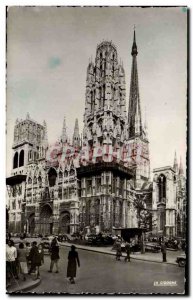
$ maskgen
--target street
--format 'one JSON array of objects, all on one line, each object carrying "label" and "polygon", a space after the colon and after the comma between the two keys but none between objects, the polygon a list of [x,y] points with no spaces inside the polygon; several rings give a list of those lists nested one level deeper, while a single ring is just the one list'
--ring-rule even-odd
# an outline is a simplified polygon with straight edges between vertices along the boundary
[{"label": "street", "polygon": [[[59,262],[60,270],[59,274],[54,273],[48,273],[50,262],[50,257],[45,254],[45,264],[40,268],[41,278],[41,284],[29,292],[41,293],[45,292],[74,294],[87,293],[157,293],[165,294],[170,293],[183,293],[184,289],[184,268],[180,268],[176,265],[163,264],[159,263],[147,262],[132,259],[130,263],[123,261],[116,261],[114,256],[82,250],[78,250],[80,261],[80,268],[78,271],[75,285],[70,283],[66,277],[67,263],[67,259],[69,248],[62,246],[60,248],[60,260]],[[168,284],[172,284],[175,286],[168,286]],[[162,284],[167,286],[157,286]]]}]

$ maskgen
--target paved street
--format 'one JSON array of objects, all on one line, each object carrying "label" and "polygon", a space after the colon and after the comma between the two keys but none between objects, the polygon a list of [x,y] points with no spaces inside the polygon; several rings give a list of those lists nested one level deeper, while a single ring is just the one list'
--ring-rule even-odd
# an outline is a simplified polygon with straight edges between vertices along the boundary
[{"label": "paved street", "polygon": [[[176,265],[171,265],[133,260],[129,263],[125,263],[124,261],[116,261],[114,256],[82,250],[78,250],[80,259],[81,266],[77,273],[76,285],[71,285],[66,278],[67,258],[69,248],[61,247],[60,250],[60,274],[52,273],[48,273],[50,260],[49,256],[45,256],[45,263],[41,268],[41,275],[42,281],[40,285],[30,291],[33,292],[39,293],[48,292],[60,292],[73,294],[78,293],[153,293],[183,293],[184,287],[184,268],[180,268]],[[158,282],[158,284],[164,281],[176,282],[176,286],[154,286],[154,282]]]}]

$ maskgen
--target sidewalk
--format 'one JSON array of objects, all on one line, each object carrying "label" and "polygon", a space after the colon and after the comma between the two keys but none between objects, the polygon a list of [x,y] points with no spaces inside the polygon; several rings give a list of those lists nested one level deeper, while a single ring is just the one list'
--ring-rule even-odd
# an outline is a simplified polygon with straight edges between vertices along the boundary
[{"label": "sidewalk", "polygon": [[8,287],[6,287],[7,294],[17,293],[21,293],[25,291],[29,291],[39,285],[41,281],[41,279],[37,279],[35,280],[30,276],[25,280],[27,281],[23,281],[22,279],[15,280],[17,279],[12,279],[11,285]]},{"label": "sidewalk", "polygon": [[[133,253],[130,255],[132,260],[133,259],[159,263],[163,263],[162,260],[162,254],[161,252],[157,253],[146,252],[145,254],[142,254],[138,252],[134,254]],[[99,247],[82,245],[73,244],[75,245],[77,249],[79,249],[96,252],[105,254],[114,255],[115,257],[116,251],[114,250],[112,250],[112,246],[106,247]],[[177,265],[176,261],[176,257],[182,253],[182,251],[171,251],[173,252],[167,251],[167,260],[166,264],[168,264]],[[68,247],[71,247],[71,244],[66,242],[61,242],[60,245]],[[123,252],[121,257],[125,257],[126,255],[127,254]]]}]

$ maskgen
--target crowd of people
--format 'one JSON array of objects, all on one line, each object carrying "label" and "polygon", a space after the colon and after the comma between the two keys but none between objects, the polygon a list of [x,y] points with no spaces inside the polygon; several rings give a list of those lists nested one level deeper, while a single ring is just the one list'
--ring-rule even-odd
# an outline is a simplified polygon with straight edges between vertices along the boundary
[{"label": "crowd of people", "polygon": [[[26,281],[27,276],[33,275],[33,280],[40,279],[40,268],[44,263],[44,251],[43,246],[40,242],[39,246],[36,241],[33,241],[31,247],[29,242],[24,243],[24,242],[19,243],[19,247],[17,249],[15,246],[13,240],[7,238],[6,243],[6,273],[7,287],[11,285],[11,280],[18,280],[20,277],[24,281]],[[72,284],[74,284],[77,270],[77,264],[80,268],[80,262],[78,253],[76,250],[76,246],[72,245],[68,255],[67,276]],[[56,238],[54,238],[51,243],[49,248],[50,260],[50,267],[48,272],[52,273],[55,266],[55,272],[59,274],[59,269],[58,262],[60,258],[59,253],[59,246]]]}]

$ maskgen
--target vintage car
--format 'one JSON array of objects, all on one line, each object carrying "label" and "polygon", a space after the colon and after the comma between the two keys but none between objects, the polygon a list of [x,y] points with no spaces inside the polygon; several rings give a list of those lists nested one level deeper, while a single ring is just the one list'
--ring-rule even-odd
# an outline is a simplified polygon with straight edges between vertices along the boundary
[{"label": "vintage car", "polygon": [[150,252],[157,253],[161,251],[161,247],[157,244],[156,243],[152,243],[146,242],[145,245],[145,251]]},{"label": "vintage car", "polygon": [[186,254],[184,254],[186,253],[182,254],[178,256],[177,255],[176,262],[177,264],[178,262],[179,267],[184,267],[186,264]]},{"label": "vintage car", "polygon": [[111,236],[104,234],[106,235],[102,234],[91,234],[87,236],[87,241],[86,239],[87,244],[92,245],[102,246],[105,245],[113,245],[114,242]]}]

